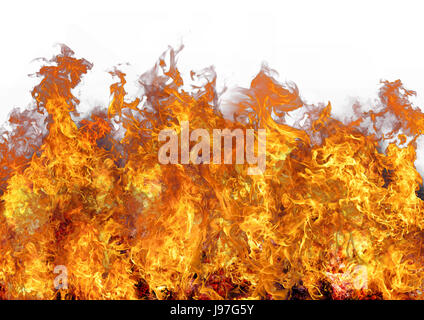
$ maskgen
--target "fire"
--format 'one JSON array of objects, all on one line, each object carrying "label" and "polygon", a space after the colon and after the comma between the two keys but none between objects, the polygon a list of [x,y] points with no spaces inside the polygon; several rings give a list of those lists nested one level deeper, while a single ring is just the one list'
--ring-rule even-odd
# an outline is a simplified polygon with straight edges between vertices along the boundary
[{"label": "fire", "polygon": [[[422,248],[424,233],[424,206],[421,177],[414,166],[416,158],[416,141],[424,129],[424,114],[412,105],[409,98],[416,93],[405,89],[400,81],[383,82],[379,93],[380,101],[372,111],[363,111],[359,105],[353,105],[354,117],[349,121],[340,121],[331,116],[331,105],[308,105],[303,102],[295,85],[279,83],[264,66],[247,89],[241,89],[231,102],[232,119],[223,116],[216,87],[216,76],[212,69],[191,76],[203,81],[203,85],[188,89],[176,65],[176,51],[168,50],[154,67],[139,78],[140,96],[130,101],[125,90],[125,74],[117,69],[110,74],[118,80],[111,87],[111,101],[107,110],[95,109],[87,119],[78,118],[78,101],[72,91],[93,65],[83,59],[77,59],[69,48],[63,46],[62,51],[39,70],[40,83],[33,89],[34,107],[22,112],[12,111],[9,122],[12,129],[2,133],[1,147],[0,221],[0,297],[4,299],[388,299],[423,299],[424,255]],[[266,171],[259,175],[248,175],[249,164],[161,164],[158,160],[160,130],[178,130],[185,120],[194,128],[217,129],[266,130]],[[66,266],[68,286],[55,288],[56,266]],[[289,126],[287,118],[294,112],[302,113],[302,119]]]}]

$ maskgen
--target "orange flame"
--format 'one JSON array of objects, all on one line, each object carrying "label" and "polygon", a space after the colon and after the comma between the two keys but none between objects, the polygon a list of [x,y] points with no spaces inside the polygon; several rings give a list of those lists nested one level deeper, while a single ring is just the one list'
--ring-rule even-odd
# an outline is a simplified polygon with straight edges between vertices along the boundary
[{"label": "orange flame", "polygon": [[[169,62],[163,55],[153,69],[140,77],[141,96],[129,102],[124,88],[125,74],[117,69],[110,73],[119,80],[110,87],[112,97],[108,110],[93,110],[90,119],[74,120],[79,102],[72,92],[92,65],[83,59],[76,59],[70,49],[63,45],[62,51],[37,72],[42,81],[33,90],[34,108],[21,112],[13,111],[9,121],[13,130],[3,132],[1,144],[0,225],[0,297],[6,299],[363,299],[422,299],[424,257],[421,249],[424,236],[424,206],[421,177],[414,166],[416,155],[416,140],[424,131],[424,114],[412,106],[408,98],[415,93],[404,89],[400,81],[382,83],[379,102],[375,110],[363,112],[359,106],[354,106],[355,117],[347,124],[331,117],[331,105],[307,106],[300,97],[296,85],[280,84],[264,66],[247,89],[240,89],[238,97],[231,102],[233,119],[225,118],[220,109],[215,73],[211,69],[202,74],[191,73],[204,81],[204,85],[183,90],[184,81],[176,66],[176,50],[169,50]],[[248,165],[184,164],[161,165],[158,161],[158,133],[165,128],[178,129],[182,121],[189,121],[193,128],[265,129],[267,136],[267,169],[263,175],[251,176],[247,174]],[[68,288],[54,289],[55,269],[59,265],[67,266]],[[291,111],[302,111],[303,120],[290,127],[285,120]],[[381,148],[382,142],[390,142],[384,153]],[[387,118],[392,126],[386,133]],[[397,137],[403,148],[393,142]],[[115,138],[124,131],[123,139]]]}]

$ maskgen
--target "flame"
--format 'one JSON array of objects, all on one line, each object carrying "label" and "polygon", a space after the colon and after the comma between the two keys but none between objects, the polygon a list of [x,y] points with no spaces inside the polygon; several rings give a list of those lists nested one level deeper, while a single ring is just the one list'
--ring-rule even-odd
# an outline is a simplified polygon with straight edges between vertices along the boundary
[{"label": "flame", "polygon": [[[127,75],[116,69],[110,73],[118,81],[110,87],[111,101],[107,110],[97,109],[81,120],[77,111],[79,102],[72,92],[93,65],[83,59],[77,59],[69,48],[62,46],[62,50],[39,70],[40,83],[32,90],[34,108],[11,112],[9,123],[12,129],[3,131],[1,143],[0,226],[0,297],[4,299],[388,299],[423,299],[424,257],[421,249],[424,236],[424,203],[421,189],[422,179],[415,167],[417,139],[424,131],[424,114],[412,105],[409,98],[416,93],[405,89],[400,81],[382,83],[378,102],[373,110],[365,111],[358,105],[353,106],[354,116],[348,121],[339,121],[331,116],[331,105],[308,105],[303,102],[295,85],[278,83],[269,67],[263,67],[247,89],[240,89],[231,101],[231,118],[224,117],[220,107],[221,97],[216,88],[216,75],[212,68],[190,76],[204,82],[188,89],[176,65],[177,50],[171,49],[162,55],[154,67],[139,78],[140,96],[130,101],[124,87]],[[261,175],[247,175],[248,165],[184,164],[163,164],[158,163],[159,133],[162,129],[179,129],[182,121],[189,121],[191,128],[266,129],[266,171]],[[59,265],[67,266],[68,288],[54,289],[54,268]],[[294,111],[302,114],[300,120],[289,126],[288,121]]]}]

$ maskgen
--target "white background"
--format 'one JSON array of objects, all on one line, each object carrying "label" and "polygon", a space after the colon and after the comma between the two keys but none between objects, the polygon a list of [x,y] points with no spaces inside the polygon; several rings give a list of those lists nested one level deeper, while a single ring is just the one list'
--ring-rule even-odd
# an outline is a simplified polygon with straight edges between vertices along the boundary
[{"label": "white background", "polygon": [[360,0],[352,1],[267,1],[263,0],[251,1],[129,1],[125,0],[103,1],[39,1],[1,1],[0,34],[1,40],[0,63],[0,123],[4,122],[13,106],[25,107],[30,101],[29,91],[37,81],[26,76],[37,71],[39,63],[30,62],[36,57],[51,57],[57,50],[56,43],[64,43],[74,50],[78,57],[83,57],[95,64],[92,74],[85,77],[84,84],[88,89],[81,93],[84,105],[89,107],[98,104],[106,105],[109,98],[109,85],[113,79],[105,72],[120,63],[130,63],[134,71],[139,74],[150,68],[168,45],[177,46],[182,43],[186,46],[179,56],[179,67],[185,72],[215,65],[220,84],[248,86],[264,61],[281,75],[279,79],[293,81],[298,85],[302,98],[310,103],[331,101],[336,113],[348,112],[352,98],[360,98],[364,101],[375,99],[381,79],[393,80],[401,79],[407,88],[417,91],[416,105],[424,107],[424,36],[423,6],[420,1],[364,1]]}]

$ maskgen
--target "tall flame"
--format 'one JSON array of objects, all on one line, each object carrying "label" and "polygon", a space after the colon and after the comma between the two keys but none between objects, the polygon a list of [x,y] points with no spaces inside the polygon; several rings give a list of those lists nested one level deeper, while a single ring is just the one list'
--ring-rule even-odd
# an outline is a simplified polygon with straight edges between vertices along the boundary
[{"label": "tall flame", "polygon": [[[76,120],[79,101],[71,92],[93,65],[83,59],[77,59],[69,48],[62,46],[62,51],[36,73],[42,79],[32,92],[35,103],[32,109],[12,112],[9,121],[12,130],[3,132],[1,141],[0,228],[0,297],[4,299],[379,299],[423,299],[424,257],[422,246],[424,235],[424,204],[421,177],[414,166],[416,158],[416,140],[424,131],[424,114],[412,105],[409,98],[415,92],[404,89],[400,81],[382,83],[379,102],[374,110],[364,111],[356,104],[352,121],[343,122],[331,117],[331,105],[308,105],[303,102],[295,85],[279,83],[272,75],[272,71],[264,66],[247,89],[241,89],[231,102],[232,119],[223,116],[213,68],[192,76],[202,80],[204,84],[188,90],[176,66],[176,52],[172,48],[162,56],[154,68],[139,78],[140,96],[129,102],[125,88],[126,75],[117,69],[110,74],[118,80],[111,87],[111,101],[107,110],[95,109],[87,119]],[[266,171],[261,175],[247,175],[248,165],[186,164],[160,164],[158,160],[158,134],[163,129],[179,129],[182,121],[189,121],[192,128],[266,129]],[[59,265],[67,266],[68,288],[54,289],[54,268]],[[285,119],[294,111],[303,113],[301,120],[290,126]],[[385,131],[388,121],[392,128]]]}]

